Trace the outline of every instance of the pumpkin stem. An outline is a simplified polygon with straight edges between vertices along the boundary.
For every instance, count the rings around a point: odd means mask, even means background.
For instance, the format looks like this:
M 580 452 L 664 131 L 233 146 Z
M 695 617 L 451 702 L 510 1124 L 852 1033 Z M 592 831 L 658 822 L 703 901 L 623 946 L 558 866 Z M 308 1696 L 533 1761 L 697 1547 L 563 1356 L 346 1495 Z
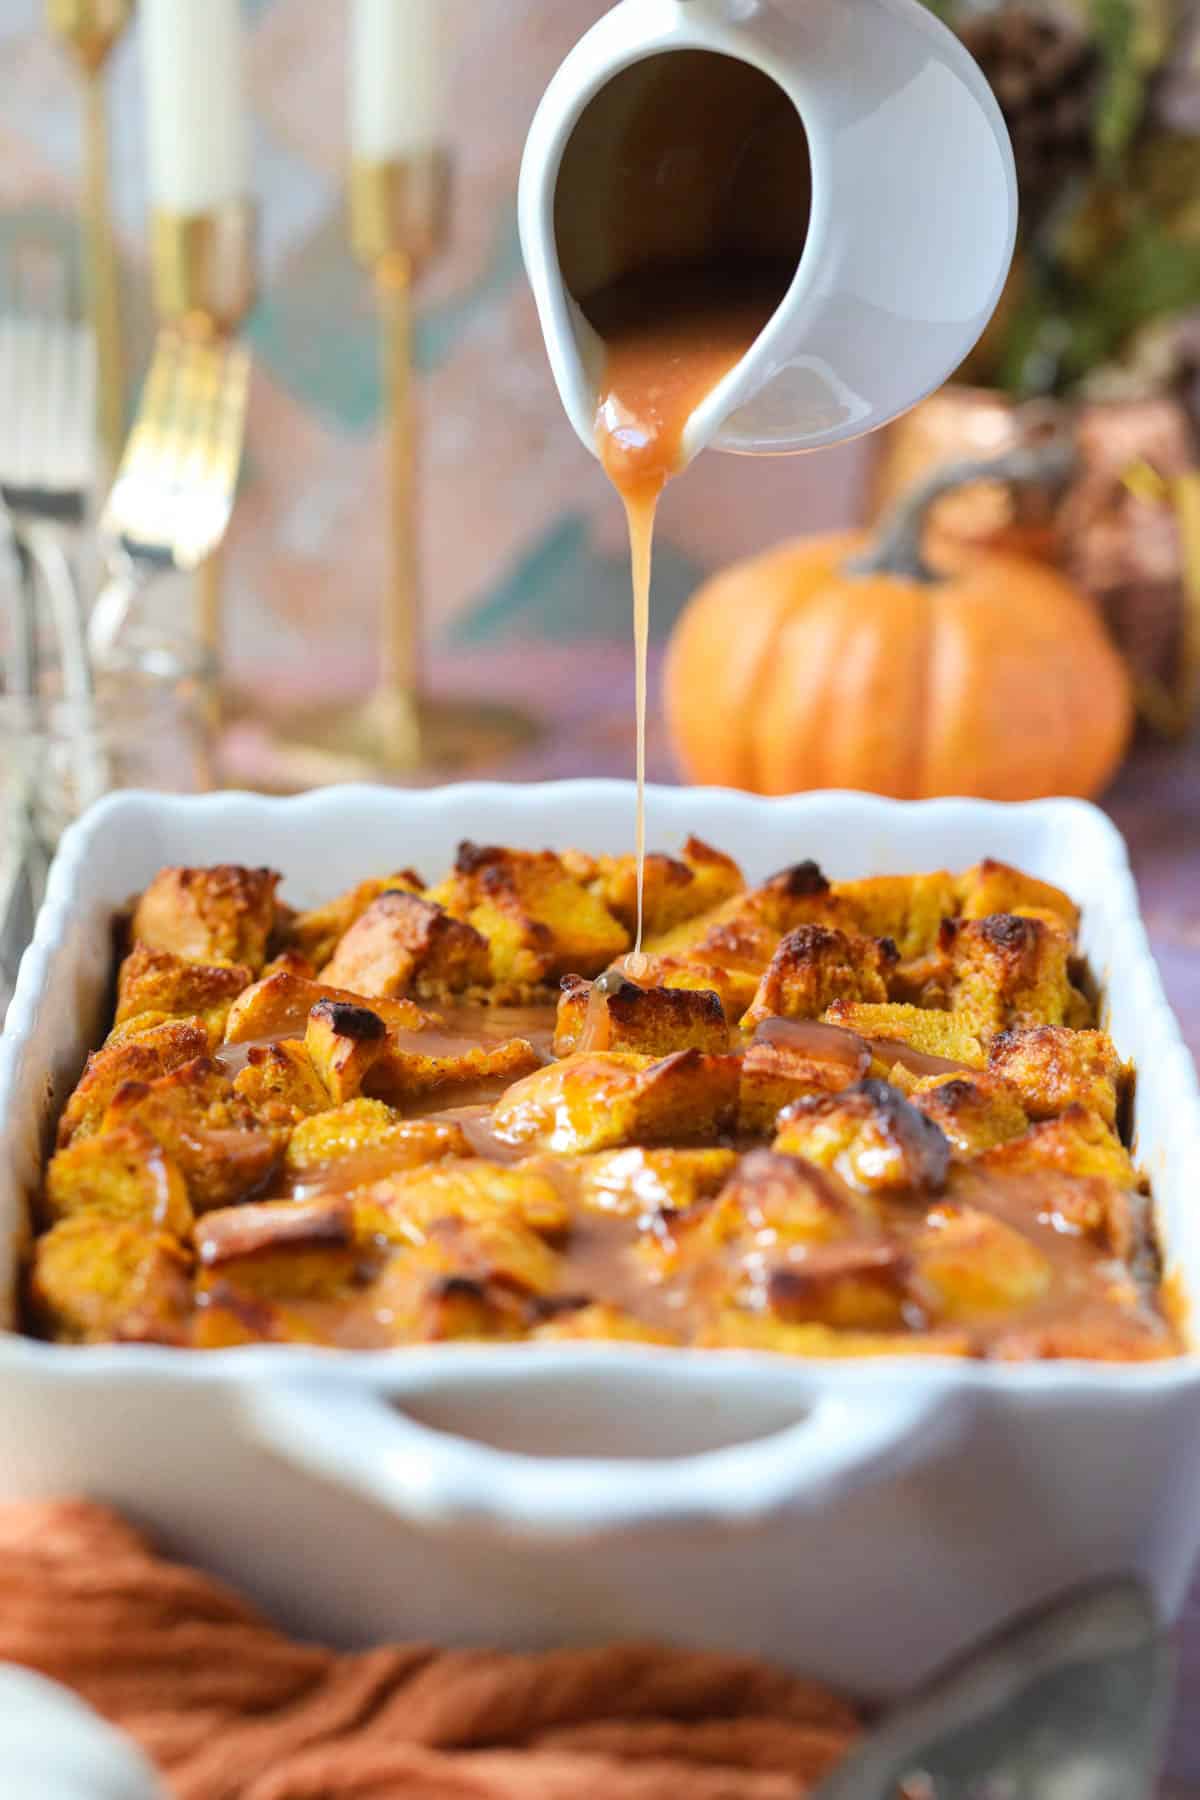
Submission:
M 926 561 L 922 549 L 929 510 L 940 497 L 975 482 L 990 481 L 1013 485 L 1043 484 L 1059 485 L 1069 477 L 1077 459 L 1073 444 L 1061 438 L 1039 445 L 1017 448 L 992 459 L 964 458 L 935 469 L 902 497 L 884 524 L 874 543 L 844 565 L 847 574 L 866 576 L 883 574 L 931 585 L 941 578 Z

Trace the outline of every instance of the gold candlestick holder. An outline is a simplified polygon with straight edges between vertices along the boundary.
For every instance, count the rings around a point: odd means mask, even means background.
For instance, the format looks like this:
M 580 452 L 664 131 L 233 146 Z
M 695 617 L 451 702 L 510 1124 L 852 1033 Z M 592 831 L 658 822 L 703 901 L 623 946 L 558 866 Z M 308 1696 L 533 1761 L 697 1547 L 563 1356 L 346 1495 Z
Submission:
M 200 338 L 233 336 L 253 307 L 257 292 L 257 210 L 253 201 L 244 197 L 200 213 L 180 213 L 162 208 L 153 208 L 150 224 L 151 280 L 159 320 Z M 212 700 L 212 724 L 215 730 L 222 721 L 223 622 L 221 552 L 217 550 L 202 564 L 194 576 L 198 638 L 217 675 Z
M 256 263 L 257 210 L 252 200 L 242 198 L 201 213 L 179 213 L 155 207 L 150 221 L 150 248 L 153 295 L 159 319 L 203 335 L 233 335 L 251 310 L 257 295 Z
M 86 286 L 97 357 L 97 434 L 111 468 L 117 467 L 125 428 L 126 381 L 121 326 L 119 271 L 110 205 L 108 119 L 105 84 L 106 67 L 113 48 L 132 18 L 133 0 L 45 0 L 48 25 L 67 50 L 80 76 L 84 105 L 85 181 L 83 213 Z
M 339 780 L 414 779 L 486 764 L 536 736 L 535 725 L 514 709 L 480 701 L 431 696 L 425 687 L 423 663 L 423 616 L 418 547 L 418 437 L 412 355 L 413 295 L 416 280 L 446 242 L 450 209 L 450 164 L 444 152 L 387 161 L 354 161 L 349 182 L 349 236 L 356 257 L 372 280 L 380 327 L 381 372 L 387 433 L 388 479 L 389 579 L 380 614 L 377 683 L 366 699 L 329 708 L 311 708 L 283 724 L 269 752 L 263 785 L 280 788 L 319 785 Z

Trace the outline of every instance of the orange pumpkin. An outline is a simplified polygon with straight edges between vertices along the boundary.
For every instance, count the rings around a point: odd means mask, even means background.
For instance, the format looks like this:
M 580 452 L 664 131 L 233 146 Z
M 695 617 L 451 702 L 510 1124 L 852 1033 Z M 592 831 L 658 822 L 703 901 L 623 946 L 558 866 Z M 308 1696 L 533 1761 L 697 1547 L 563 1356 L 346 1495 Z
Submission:
M 863 789 L 909 799 L 950 794 L 1017 800 L 1057 794 L 1090 796 L 1104 787 L 1120 763 L 1133 723 L 1128 674 L 1088 599 L 1055 570 L 1013 552 L 969 547 L 940 551 L 937 567 L 926 566 L 920 548 L 926 510 L 953 482 L 944 472 L 920 486 L 873 545 L 852 534 L 797 540 L 730 568 L 699 589 L 676 628 L 667 658 L 664 703 L 675 750 L 689 780 L 775 794 L 822 787 Z M 1019 478 L 1025 463 L 1011 457 L 983 467 L 1000 477 Z M 977 478 L 981 464 L 961 465 L 956 479 Z

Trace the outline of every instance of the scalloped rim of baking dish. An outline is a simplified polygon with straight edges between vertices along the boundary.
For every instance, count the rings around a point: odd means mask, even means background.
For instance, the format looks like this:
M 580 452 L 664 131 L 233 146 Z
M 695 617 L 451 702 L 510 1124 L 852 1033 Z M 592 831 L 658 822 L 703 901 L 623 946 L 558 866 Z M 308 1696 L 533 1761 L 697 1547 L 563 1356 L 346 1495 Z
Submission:
M 748 840 L 772 846 L 748 872 L 758 880 L 778 866 L 813 853 L 834 877 L 958 865 L 992 854 L 1063 884 L 1084 902 L 1083 948 L 1099 934 L 1106 953 L 1095 970 L 1118 1049 L 1138 1067 L 1135 1152 L 1151 1175 L 1165 1265 L 1192 1308 L 1200 1294 L 1200 1213 L 1189 1192 L 1200 1163 L 1200 1080 L 1164 991 L 1144 929 L 1123 840 L 1107 816 L 1085 801 L 1058 799 L 1012 805 L 967 799 L 904 802 L 833 790 L 767 799 L 727 789 L 650 788 L 647 797 L 652 839 L 675 840 L 692 831 L 754 864 Z M 1099 1401 L 1161 1393 L 1200 1382 L 1200 1352 L 1148 1366 L 1062 1361 L 1005 1366 L 935 1357 L 800 1360 L 765 1352 L 596 1344 L 461 1344 L 353 1352 L 294 1346 L 255 1346 L 203 1354 L 156 1346 L 63 1346 L 0 1330 L 0 1370 L 34 1366 L 74 1383 L 169 1375 L 172 1382 L 338 1382 L 397 1393 L 427 1390 L 447 1379 L 482 1390 L 593 1381 L 601 1369 L 618 1384 L 654 1371 L 686 1388 L 766 1382 L 797 1398 L 832 1385 L 847 1395 L 886 1386 L 945 1398 L 978 1390 L 1090 1396 Z M 570 839 L 588 848 L 625 848 L 632 837 L 632 785 L 626 782 L 586 780 L 535 784 L 462 783 L 435 790 L 335 787 L 285 799 L 235 792 L 187 798 L 129 790 L 101 802 L 64 835 L 0 1042 L 0 1130 L 9 1153 L 38 1112 L 44 1142 L 48 1075 L 30 1063 L 42 1007 L 52 1001 L 97 851 L 126 831 L 154 832 L 166 842 L 198 839 L 197 861 L 217 860 L 225 837 L 228 857 L 256 855 L 289 869 L 270 841 L 301 843 L 353 829 L 369 844 L 376 828 L 437 821 L 449 840 L 472 833 L 532 847 Z M 0 1170 L 0 1231 L 13 1253 L 25 1230 L 26 1186 L 10 1152 Z M 380 862 L 367 850 L 361 871 L 345 870 L 326 886 L 345 886 Z M 832 833 L 846 853 L 821 852 Z M 130 892 L 153 871 L 130 873 Z

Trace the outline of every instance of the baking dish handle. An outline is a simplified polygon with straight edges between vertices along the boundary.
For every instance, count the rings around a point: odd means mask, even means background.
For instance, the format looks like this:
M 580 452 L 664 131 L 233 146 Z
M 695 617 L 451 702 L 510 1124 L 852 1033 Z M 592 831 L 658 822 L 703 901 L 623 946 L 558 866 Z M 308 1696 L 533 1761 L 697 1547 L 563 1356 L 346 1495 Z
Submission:
M 476 1525 L 516 1536 L 567 1540 L 664 1525 L 757 1522 L 771 1515 L 832 1505 L 855 1490 L 893 1477 L 932 1457 L 958 1431 L 958 1399 L 933 1385 L 901 1388 L 884 1381 L 837 1394 L 817 1394 L 797 1422 L 756 1440 L 698 1454 L 658 1459 L 546 1457 L 506 1451 L 423 1424 L 403 1413 L 386 1395 L 338 1381 L 311 1380 L 248 1384 L 243 1396 L 248 1424 L 259 1442 L 286 1461 L 422 1527 Z

